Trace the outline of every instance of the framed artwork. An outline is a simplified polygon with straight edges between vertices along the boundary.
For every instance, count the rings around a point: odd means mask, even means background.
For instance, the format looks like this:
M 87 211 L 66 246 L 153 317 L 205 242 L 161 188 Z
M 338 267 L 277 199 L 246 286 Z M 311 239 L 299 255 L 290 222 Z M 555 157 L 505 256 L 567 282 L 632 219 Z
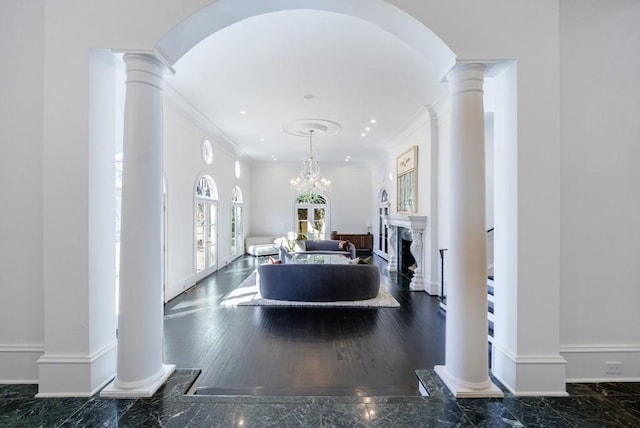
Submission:
M 418 147 L 414 146 L 397 157 L 396 167 L 397 169 L 397 212 L 413 214 L 417 205 L 417 196 L 418 192 L 417 185 Z

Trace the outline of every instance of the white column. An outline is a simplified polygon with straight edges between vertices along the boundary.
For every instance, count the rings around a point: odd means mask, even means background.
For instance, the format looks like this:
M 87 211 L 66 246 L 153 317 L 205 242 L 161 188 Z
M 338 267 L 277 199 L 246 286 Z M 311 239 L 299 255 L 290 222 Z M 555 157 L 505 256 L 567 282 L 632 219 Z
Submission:
M 124 58 L 127 72 L 124 129 L 122 202 L 118 333 L 117 371 L 115 380 L 101 392 L 102 397 L 147 397 L 152 395 L 175 370 L 175 365 L 163 365 L 163 346 L 162 257 L 161 249 L 162 199 L 162 92 L 164 65 L 153 56 L 146 54 L 126 54 Z
M 484 126 L 483 93 L 484 66 L 480 64 L 457 65 L 448 76 L 451 92 L 450 179 L 450 242 L 448 251 L 450 279 L 447 288 L 447 308 L 445 365 L 434 368 L 455 397 L 501 397 L 503 392 L 490 381 L 488 374 L 487 309 L 487 275 L 485 219 Z

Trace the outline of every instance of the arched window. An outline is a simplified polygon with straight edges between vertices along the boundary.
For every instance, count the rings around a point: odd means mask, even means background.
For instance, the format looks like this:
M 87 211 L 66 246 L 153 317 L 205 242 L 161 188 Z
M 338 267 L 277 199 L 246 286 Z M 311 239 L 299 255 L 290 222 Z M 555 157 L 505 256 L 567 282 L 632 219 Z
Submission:
M 211 177 L 207 175 L 202 175 L 198 180 L 195 187 L 195 214 L 194 218 L 195 242 L 195 269 L 197 274 L 203 276 L 216 270 L 217 264 L 217 207 L 218 193 L 215 183 Z
M 243 250 L 242 244 L 243 234 L 243 214 L 242 205 L 243 201 L 241 189 L 237 186 L 232 189 L 231 198 L 231 255 L 239 255 Z
M 329 205 L 325 197 L 319 194 L 311 193 L 304 193 L 297 198 L 295 206 L 295 219 L 297 239 L 311 239 L 316 240 L 327 239 L 327 234 L 329 218 Z
M 377 249 L 385 256 L 388 252 L 388 226 L 383 222 L 384 216 L 389 215 L 389 210 L 390 204 L 388 198 L 388 194 L 386 190 L 382 189 L 379 194 L 378 207 L 378 244 Z

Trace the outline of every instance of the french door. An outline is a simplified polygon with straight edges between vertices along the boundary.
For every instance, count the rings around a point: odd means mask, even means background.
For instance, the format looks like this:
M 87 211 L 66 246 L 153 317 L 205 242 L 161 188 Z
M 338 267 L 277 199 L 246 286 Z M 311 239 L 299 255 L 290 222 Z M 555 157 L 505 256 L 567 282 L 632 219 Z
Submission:
M 196 204 L 196 217 L 195 221 L 196 225 L 195 231 L 196 235 L 196 273 L 206 272 L 207 273 L 215 271 L 217 266 L 217 207 L 216 203 L 207 201 L 198 201 Z

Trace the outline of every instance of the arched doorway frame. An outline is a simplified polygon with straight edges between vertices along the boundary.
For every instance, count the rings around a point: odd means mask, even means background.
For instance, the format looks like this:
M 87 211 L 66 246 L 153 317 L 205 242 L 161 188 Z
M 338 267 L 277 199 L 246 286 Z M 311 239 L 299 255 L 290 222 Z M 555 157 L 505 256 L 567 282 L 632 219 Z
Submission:
M 303 9 L 341 13 L 368 21 L 403 41 L 430 61 L 434 75 L 425 77 L 441 80 L 456 63 L 455 54 L 437 35 L 422 23 L 403 10 L 382 0 L 352 1 L 284 0 L 277 2 L 266 2 L 259 0 L 218 0 L 211 3 L 181 22 L 165 34 L 155 45 L 155 50 L 171 67 L 186 53 L 196 45 L 215 32 L 248 18 L 259 15 L 282 11 Z
M 275 6 L 265 5 L 255 0 L 235 1 L 232 6 L 230 0 L 220 0 L 202 9 L 167 33 L 155 46 L 157 55 L 161 57 L 167 65 L 172 65 L 185 53 L 203 39 L 218 30 L 246 18 L 256 15 L 284 10 L 305 8 L 306 9 L 331 11 L 351 15 L 374 23 L 422 53 L 430 52 L 428 56 L 434 65 L 434 75 L 440 78 L 456 64 L 455 57 L 449 48 L 425 26 L 401 10 L 383 1 L 372 1 L 363 9 L 361 4 L 322 3 L 321 5 L 312 0 L 302 2 L 284 1 Z M 230 7 L 234 7 L 234 12 L 240 11 L 240 13 L 228 14 L 223 13 Z M 434 51 L 444 54 L 438 58 L 434 62 Z M 397 19 L 403 13 L 407 20 Z M 417 34 L 421 35 L 418 37 L 410 37 Z

